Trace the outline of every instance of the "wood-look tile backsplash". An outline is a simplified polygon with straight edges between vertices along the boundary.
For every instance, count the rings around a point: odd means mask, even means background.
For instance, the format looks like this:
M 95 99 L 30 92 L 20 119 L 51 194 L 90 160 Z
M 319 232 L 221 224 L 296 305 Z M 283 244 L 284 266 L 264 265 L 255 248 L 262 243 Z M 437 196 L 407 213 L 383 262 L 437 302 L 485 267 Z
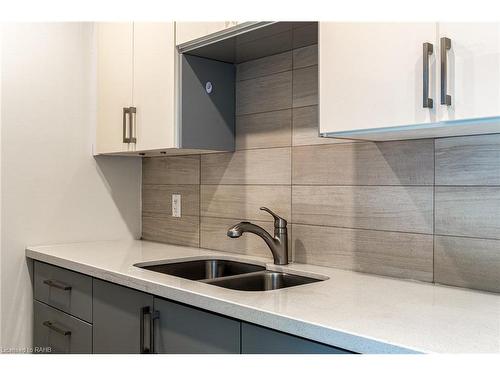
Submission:
M 236 130 L 236 151 L 231 153 L 145 158 L 143 162 L 143 239 L 269 257 L 270 253 L 261 239 L 250 234 L 233 240 L 226 236 L 227 227 L 239 221 L 248 219 L 272 231 L 272 217 L 258 209 L 267 206 L 286 218 L 289 223 L 291 257 L 293 261 L 496 292 L 500 292 L 500 135 L 493 135 L 371 143 L 318 138 L 317 46 L 310 46 L 241 64 L 237 67 Z M 182 218 L 171 218 L 171 196 L 174 192 L 182 195 Z

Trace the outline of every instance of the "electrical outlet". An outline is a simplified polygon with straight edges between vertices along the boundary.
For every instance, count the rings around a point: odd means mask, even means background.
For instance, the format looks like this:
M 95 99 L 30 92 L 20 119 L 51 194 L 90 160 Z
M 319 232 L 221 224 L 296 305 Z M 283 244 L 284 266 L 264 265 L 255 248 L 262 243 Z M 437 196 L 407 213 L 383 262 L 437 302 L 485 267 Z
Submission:
M 181 217 L 181 195 L 179 194 L 172 194 L 172 217 Z

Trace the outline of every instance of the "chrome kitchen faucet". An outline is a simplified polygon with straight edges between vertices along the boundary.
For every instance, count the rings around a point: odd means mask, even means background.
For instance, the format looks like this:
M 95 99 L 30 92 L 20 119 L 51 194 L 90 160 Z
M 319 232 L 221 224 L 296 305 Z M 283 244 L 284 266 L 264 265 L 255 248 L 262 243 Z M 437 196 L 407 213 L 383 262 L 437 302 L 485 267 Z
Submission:
M 269 247 L 274 259 L 274 264 L 280 265 L 284 265 L 288 264 L 288 248 L 287 225 L 287 221 L 279 216 L 269 209 L 265 207 L 261 207 L 260 210 L 266 211 L 274 217 L 274 237 L 269 234 L 266 230 L 259 226 L 249 222 L 245 221 L 236 224 L 228 229 L 227 236 L 231 238 L 239 238 L 244 232 L 254 233 L 263 239 Z

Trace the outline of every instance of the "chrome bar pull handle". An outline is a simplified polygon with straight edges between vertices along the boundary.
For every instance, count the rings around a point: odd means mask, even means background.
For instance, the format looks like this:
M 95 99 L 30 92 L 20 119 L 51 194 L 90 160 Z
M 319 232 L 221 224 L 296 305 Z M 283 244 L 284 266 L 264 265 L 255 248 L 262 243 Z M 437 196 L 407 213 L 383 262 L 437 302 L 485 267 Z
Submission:
M 448 86 L 448 52 L 451 48 L 451 39 L 443 36 L 440 40 L 440 50 L 441 84 L 441 104 L 449 106 L 451 105 L 451 95 L 447 94 Z
M 128 108 L 129 120 L 129 143 L 135 143 L 137 142 L 136 129 L 136 114 L 137 110 L 136 107 L 130 107 Z
M 123 110 L 123 143 L 130 143 L 130 136 L 127 136 L 127 118 L 129 114 L 129 109 L 128 107 L 124 107 Z
M 54 323 L 50 321 L 44 321 L 42 324 L 51 330 L 61 335 L 65 336 L 69 336 L 71 335 L 71 331 L 67 330 L 64 329 L 59 327 Z
M 148 322 L 147 316 L 148 318 L 151 314 L 151 310 L 149 306 L 145 307 L 141 308 L 140 327 L 140 353 L 143 354 L 150 353 L 150 347 L 146 346 L 146 341 L 145 336 L 147 331 L 146 326 Z
M 69 291 L 73 288 L 69 285 L 64 283 L 57 280 L 49 279 L 45 280 L 42 282 L 50 287 L 52 287 L 63 290 Z
M 429 97 L 429 91 L 430 83 L 429 85 L 430 75 L 430 57 L 433 53 L 433 43 L 424 42 L 423 45 L 423 108 L 433 108 L 433 99 Z
M 160 312 L 156 310 L 153 310 L 150 315 L 150 353 L 154 354 L 155 352 L 155 333 L 154 329 L 155 325 L 154 321 L 160 318 Z
M 154 343 L 154 321 L 159 318 L 159 311 L 153 311 L 150 306 L 146 306 L 141 308 L 140 327 L 140 354 L 151 354 L 155 352 Z

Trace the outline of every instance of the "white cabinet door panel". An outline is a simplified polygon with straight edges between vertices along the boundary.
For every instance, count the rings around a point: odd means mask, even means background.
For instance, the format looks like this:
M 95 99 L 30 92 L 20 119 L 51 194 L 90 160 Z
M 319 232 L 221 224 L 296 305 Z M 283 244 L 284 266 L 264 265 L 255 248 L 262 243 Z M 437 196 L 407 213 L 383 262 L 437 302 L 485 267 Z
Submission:
M 136 128 L 137 142 L 136 151 L 143 151 L 176 147 L 175 142 L 175 61 L 174 22 L 162 23 L 149 23 L 134 23 L 134 89 L 133 102 L 136 109 Z
M 451 49 L 447 52 L 448 64 L 448 74 L 446 78 L 448 83 L 448 93 L 451 97 L 451 106 L 441 105 L 438 100 L 439 120 L 458 120 L 500 116 L 500 23 L 438 23 L 439 37 L 448 37 L 451 41 Z M 438 81 L 438 91 L 441 89 Z M 435 49 L 439 52 L 439 47 Z
M 434 44 L 434 53 L 430 58 L 430 97 L 434 99 L 435 107 L 437 100 L 435 89 L 436 39 L 436 23 L 345 23 L 319 22 L 319 80 L 320 114 L 320 132 L 338 132 L 428 123 L 436 120 L 436 110 L 423 107 L 422 93 L 423 89 L 423 43 L 428 42 Z
M 97 28 L 97 107 L 96 153 L 108 153 L 128 151 L 135 146 L 123 142 L 123 108 L 132 106 L 133 88 L 132 80 L 133 74 L 133 23 L 98 23 Z

